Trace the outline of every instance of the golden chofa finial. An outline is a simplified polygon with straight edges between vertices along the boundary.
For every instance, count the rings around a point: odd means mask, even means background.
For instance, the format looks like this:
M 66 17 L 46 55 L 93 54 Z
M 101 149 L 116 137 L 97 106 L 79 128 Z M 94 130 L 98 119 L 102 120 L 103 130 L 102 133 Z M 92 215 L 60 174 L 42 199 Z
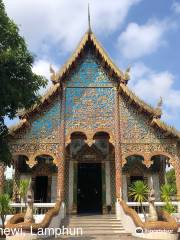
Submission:
M 160 97 L 160 98 L 157 104 L 157 108 L 162 108 L 163 102 L 163 100 L 161 96 Z
M 162 109 L 163 101 L 162 97 L 160 95 L 159 101 L 158 99 L 157 105 L 155 109 L 155 113 L 154 118 L 161 118 L 162 113 Z
M 91 24 L 90 11 L 90 6 L 88 2 L 88 32 L 91 33 L 92 32 L 91 28 Z
M 127 84 L 130 79 L 130 76 L 131 66 L 130 64 L 126 70 L 125 69 L 124 78 L 124 82 L 122 83 Z
M 50 77 L 53 84 L 57 83 L 58 81 L 57 82 L 57 77 L 56 73 L 51 64 L 50 65 L 50 69 L 49 67 L 51 75 Z

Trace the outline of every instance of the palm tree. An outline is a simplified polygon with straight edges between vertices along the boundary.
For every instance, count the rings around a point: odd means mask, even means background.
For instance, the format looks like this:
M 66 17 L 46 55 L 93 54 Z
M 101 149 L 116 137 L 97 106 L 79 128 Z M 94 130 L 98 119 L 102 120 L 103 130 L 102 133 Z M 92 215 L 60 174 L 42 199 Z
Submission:
M 5 224 L 5 220 L 8 213 L 11 209 L 10 204 L 10 198 L 8 194 L 4 194 L 0 195 L 0 215 L 2 223 L 2 226 L 4 230 Z
M 161 186 L 161 197 L 163 201 L 168 202 L 171 200 L 171 196 L 174 194 L 175 190 L 172 186 L 173 185 L 171 185 L 167 183 Z
M 170 201 L 171 201 L 171 196 L 173 196 L 175 191 L 175 189 L 169 184 L 167 183 L 161 186 L 161 196 L 162 200 L 166 203 L 164 207 L 162 208 L 166 211 L 170 213 L 171 213 L 175 212 L 175 208 Z
M 144 215 L 145 221 L 146 219 L 146 215 L 143 207 L 142 202 L 149 200 L 148 199 L 149 188 L 148 187 L 143 181 L 138 180 L 134 182 L 129 189 L 129 196 L 133 197 L 134 201 L 136 201 L 140 203 L 141 208 Z
M 19 192 L 21 201 L 22 203 L 22 199 L 25 204 L 26 207 L 26 195 L 28 188 L 29 184 L 29 180 L 27 179 L 21 179 L 20 181 L 19 188 Z M 22 211 L 22 206 L 21 208 L 21 213 Z

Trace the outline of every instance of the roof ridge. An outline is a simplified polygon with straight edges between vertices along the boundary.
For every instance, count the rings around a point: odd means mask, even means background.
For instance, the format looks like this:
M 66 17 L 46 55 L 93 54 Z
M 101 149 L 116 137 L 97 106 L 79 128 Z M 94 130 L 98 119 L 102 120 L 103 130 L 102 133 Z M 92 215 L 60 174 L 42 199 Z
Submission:
M 74 51 L 71 56 L 66 62 L 60 69 L 56 74 L 57 80 L 57 81 L 61 81 L 60 80 L 66 72 L 71 66 L 75 60 L 76 60 L 80 53 L 83 49 L 88 40 L 91 40 L 97 49 L 104 60 L 114 72 L 117 76 L 118 78 L 123 79 L 124 79 L 124 74 L 116 65 L 112 60 L 109 55 L 106 51 L 102 46 L 101 44 L 96 38 L 93 32 L 91 32 L 87 31 L 84 35 Z
M 19 114 L 18 114 L 20 118 L 26 117 L 24 116 L 27 115 L 31 112 L 35 110 L 37 107 L 41 105 L 55 93 L 60 86 L 60 83 L 55 83 L 55 84 L 50 86 L 47 90 L 41 97 L 39 103 L 35 103 L 31 108 L 27 110 L 23 109 L 19 111 Z
M 121 83 L 119 87 L 120 87 L 120 91 L 121 90 L 126 94 L 133 100 L 134 100 L 134 102 L 138 104 L 151 114 L 153 115 L 156 114 L 156 109 L 154 107 L 147 103 L 139 97 L 126 85 L 122 83 Z
M 162 129 L 165 130 L 165 131 L 170 133 L 174 135 L 179 138 L 180 138 L 180 131 L 179 131 L 174 127 L 168 124 L 162 120 L 160 119 L 153 118 L 152 123 L 153 125 L 154 123 Z
M 180 138 L 180 133 L 173 127 L 168 126 L 167 124 L 162 122 L 159 118 L 160 116 L 158 111 L 158 116 L 157 113 L 157 109 L 153 107 L 138 97 L 123 81 L 125 77 L 123 72 L 117 67 L 111 59 L 107 52 L 104 49 L 101 44 L 96 38 L 93 32 L 91 32 L 87 31 L 83 36 L 76 48 L 71 56 L 56 74 L 57 80 L 43 95 L 40 100 L 40 103 L 37 103 L 28 110 L 23 112 L 20 116 L 22 120 L 21 120 L 19 124 L 16 124 L 16 125 L 9 128 L 11 132 L 15 132 L 15 131 L 28 123 L 26 117 L 37 108 L 41 105 L 55 93 L 60 88 L 61 84 L 61 80 L 63 76 L 66 72 L 71 67 L 73 63 L 78 57 L 80 53 L 83 49 L 87 41 L 91 40 L 94 45 L 103 59 L 112 70 L 113 70 L 119 81 L 119 91 L 121 91 L 133 101 L 141 108 L 145 110 L 152 118 L 152 124 L 156 123 L 155 124 L 165 131 L 168 131 L 172 133 Z

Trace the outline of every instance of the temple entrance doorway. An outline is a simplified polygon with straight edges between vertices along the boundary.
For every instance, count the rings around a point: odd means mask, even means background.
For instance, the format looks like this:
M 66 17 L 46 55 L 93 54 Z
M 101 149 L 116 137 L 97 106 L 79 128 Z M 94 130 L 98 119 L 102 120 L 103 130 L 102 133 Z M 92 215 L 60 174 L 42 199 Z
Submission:
M 90 214 L 97 213 L 102 213 L 102 180 L 101 163 L 79 163 L 78 166 L 77 197 L 77 212 L 80 213 L 86 213 Z
M 35 181 L 35 197 L 34 195 L 35 202 L 47 202 L 47 198 L 48 182 L 48 176 L 36 176 Z

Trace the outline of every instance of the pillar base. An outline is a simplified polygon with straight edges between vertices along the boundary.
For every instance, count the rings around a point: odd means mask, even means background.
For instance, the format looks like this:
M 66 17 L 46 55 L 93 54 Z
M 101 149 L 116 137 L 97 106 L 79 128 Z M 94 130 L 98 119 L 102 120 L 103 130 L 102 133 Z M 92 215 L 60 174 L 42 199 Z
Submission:
M 178 205 L 177 208 L 179 215 L 180 213 L 180 201 L 178 201 Z

